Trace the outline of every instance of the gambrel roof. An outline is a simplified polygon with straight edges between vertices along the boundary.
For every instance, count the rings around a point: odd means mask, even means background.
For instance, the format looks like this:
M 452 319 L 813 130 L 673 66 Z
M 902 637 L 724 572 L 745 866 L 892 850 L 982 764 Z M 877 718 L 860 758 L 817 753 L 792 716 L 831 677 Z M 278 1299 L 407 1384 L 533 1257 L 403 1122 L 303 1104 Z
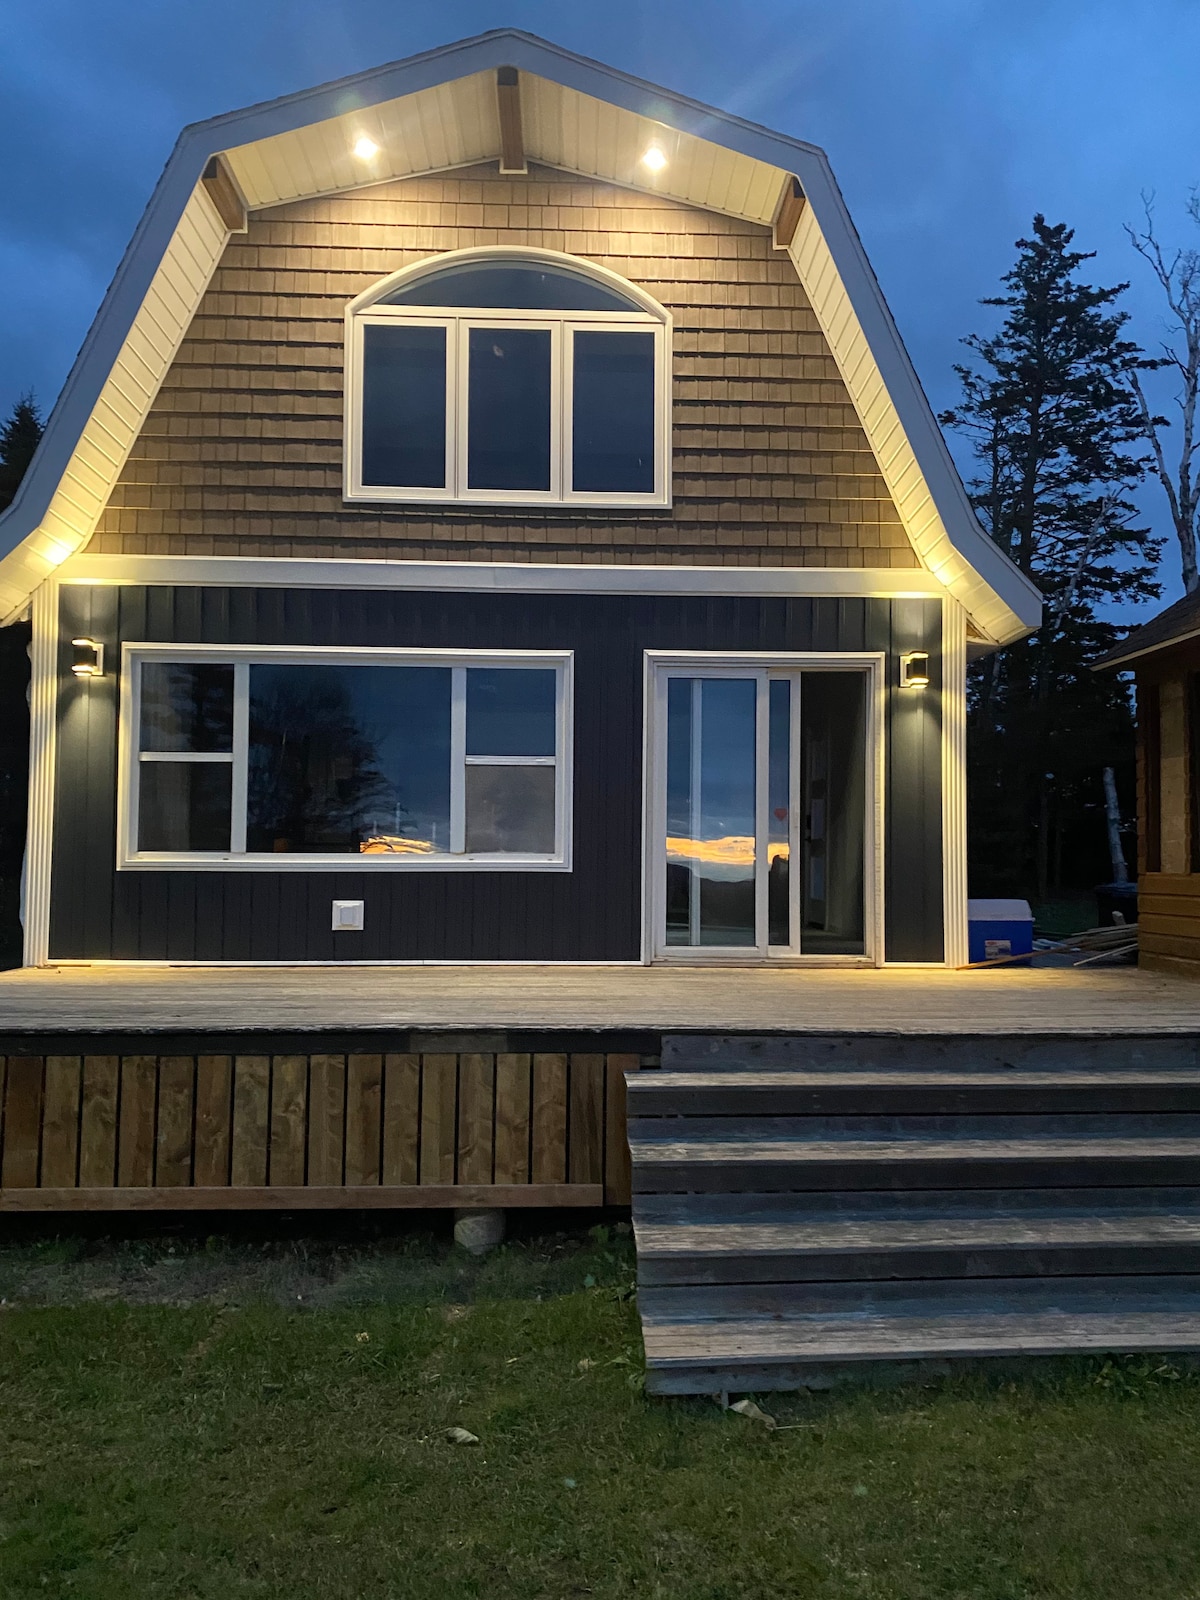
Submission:
M 979 639 L 1000 645 L 1038 625 L 1041 598 L 979 525 L 821 150 L 622 74 L 518 31 L 499 30 L 324 86 L 192 125 L 182 133 L 82 348 L 18 495 L 0 521 L 0 622 L 18 616 L 41 581 L 86 544 L 244 206 L 250 210 L 466 165 L 501 156 L 505 134 L 497 90 L 498 69 L 518 71 L 524 155 L 540 164 L 650 192 L 768 226 L 790 207 L 787 247 L 920 562 L 964 607 Z M 380 147 L 367 174 L 352 148 L 364 136 Z M 648 172 L 640 157 L 655 142 L 668 160 L 658 173 Z

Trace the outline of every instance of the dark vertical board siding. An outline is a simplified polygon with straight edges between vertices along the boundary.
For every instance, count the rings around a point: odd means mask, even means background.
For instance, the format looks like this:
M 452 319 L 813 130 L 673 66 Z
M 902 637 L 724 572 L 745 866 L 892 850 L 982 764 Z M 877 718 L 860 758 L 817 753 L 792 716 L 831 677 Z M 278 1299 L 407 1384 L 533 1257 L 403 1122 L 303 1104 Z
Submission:
M 67 958 L 83 955 L 89 947 L 83 863 L 90 844 L 86 806 L 88 737 L 86 725 L 80 725 L 87 713 L 83 685 L 71 673 L 72 652 L 69 640 L 90 626 L 92 589 L 65 585 L 60 592 L 58 661 L 60 689 L 56 718 L 55 833 L 54 876 L 51 906 L 50 949 Z
M 886 757 L 887 824 L 885 850 L 886 958 L 893 961 L 939 961 L 943 954 L 941 815 L 941 607 L 936 601 L 911 599 L 891 601 L 891 653 L 887 664 L 888 734 Z M 906 690 L 899 687 L 899 657 L 912 649 L 929 651 L 931 682 L 926 690 Z
M 71 709 L 80 697 L 64 645 L 51 949 L 56 957 L 224 960 L 632 960 L 640 955 L 643 651 L 887 651 L 886 816 L 887 954 L 890 959 L 937 960 L 941 955 L 941 770 L 937 683 L 940 659 L 940 607 L 937 602 L 819 598 L 651 597 L 291 590 L 128 588 L 106 590 L 64 587 L 64 638 L 85 625 L 104 631 L 113 669 L 82 719 Z M 388 873 L 344 872 L 114 872 L 116 710 L 120 640 L 181 642 L 562 649 L 575 651 L 573 870 L 569 872 Z M 908 648 L 929 648 L 936 682 L 924 694 L 898 691 L 898 653 Z M 330 910 L 334 898 L 364 898 L 367 912 L 363 934 L 332 934 Z

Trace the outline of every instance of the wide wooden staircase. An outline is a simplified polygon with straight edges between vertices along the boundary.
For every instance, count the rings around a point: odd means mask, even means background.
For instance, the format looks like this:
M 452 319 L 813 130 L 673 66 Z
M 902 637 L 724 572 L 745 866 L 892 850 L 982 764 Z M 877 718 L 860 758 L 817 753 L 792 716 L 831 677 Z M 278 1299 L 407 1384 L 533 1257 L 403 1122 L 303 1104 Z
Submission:
M 679 1035 L 665 1039 L 661 1068 L 628 1075 L 628 1106 L 640 1307 L 651 1392 L 687 1394 L 821 1385 L 869 1363 L 899 1364 L 1075 1352 L 1200 1351 L 1200 1041 L 1189 1037 L 1023 1038 Z

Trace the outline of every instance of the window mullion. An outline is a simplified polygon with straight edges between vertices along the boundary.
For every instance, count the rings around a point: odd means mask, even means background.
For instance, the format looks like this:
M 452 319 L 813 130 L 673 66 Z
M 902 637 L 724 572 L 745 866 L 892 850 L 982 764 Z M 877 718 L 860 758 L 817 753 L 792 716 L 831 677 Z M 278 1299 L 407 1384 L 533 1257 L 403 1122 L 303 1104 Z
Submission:
M 451 683 L 450 767 L 450 853 L 458 855 L 465 853 L 466 717 L 466 667 L 453 667 Z
M 249 662 L 235 663 L 232 733 L 231 854 L 244 854 L 246 849 L 248 781 L 248 732 Z
M 449 318 L 445 321 L 447 349 L 447 399 L 445 423 L 446 429 L 446 478 L 448 493 L 454 498 L 459 498 L 465 486 L 466 378 L 461 368 L 461 348 L 466 342 L 460 338 L 461 319 Z
M 558 502 L 565 500 L 571 480 L 566 457 L 566 443 L 572 434 L 566 418 L 566 406 L 570 405 L 568 398 L 568 379 L 570 375 L 570 355 L 567 350 L 571 340 L 570 326 L 565 317 L 559 317 L 549 337 L 558 343 L 557 358 L 553 349 L 550 368 L 558 385 L 557 404 L 554 395 L 550 395 L 550 427 L 557 425 L 558 437 L 550 439 L 550 492 Z

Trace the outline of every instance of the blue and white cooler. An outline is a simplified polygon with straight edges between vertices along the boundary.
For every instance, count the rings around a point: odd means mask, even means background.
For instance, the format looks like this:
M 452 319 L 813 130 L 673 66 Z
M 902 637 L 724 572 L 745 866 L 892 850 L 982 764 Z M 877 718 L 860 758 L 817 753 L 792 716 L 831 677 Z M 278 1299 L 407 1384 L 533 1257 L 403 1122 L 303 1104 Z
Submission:
M 1033 919 L 1029 902 L 1017 899 L 973 899 L 968 901 L 969 941 L 969 959 L 971 963 L 983 962 L 1012 956 L 1031 957 L 1033 948 Z M 1030 965 L 1029 959 L 1013 965 Z

